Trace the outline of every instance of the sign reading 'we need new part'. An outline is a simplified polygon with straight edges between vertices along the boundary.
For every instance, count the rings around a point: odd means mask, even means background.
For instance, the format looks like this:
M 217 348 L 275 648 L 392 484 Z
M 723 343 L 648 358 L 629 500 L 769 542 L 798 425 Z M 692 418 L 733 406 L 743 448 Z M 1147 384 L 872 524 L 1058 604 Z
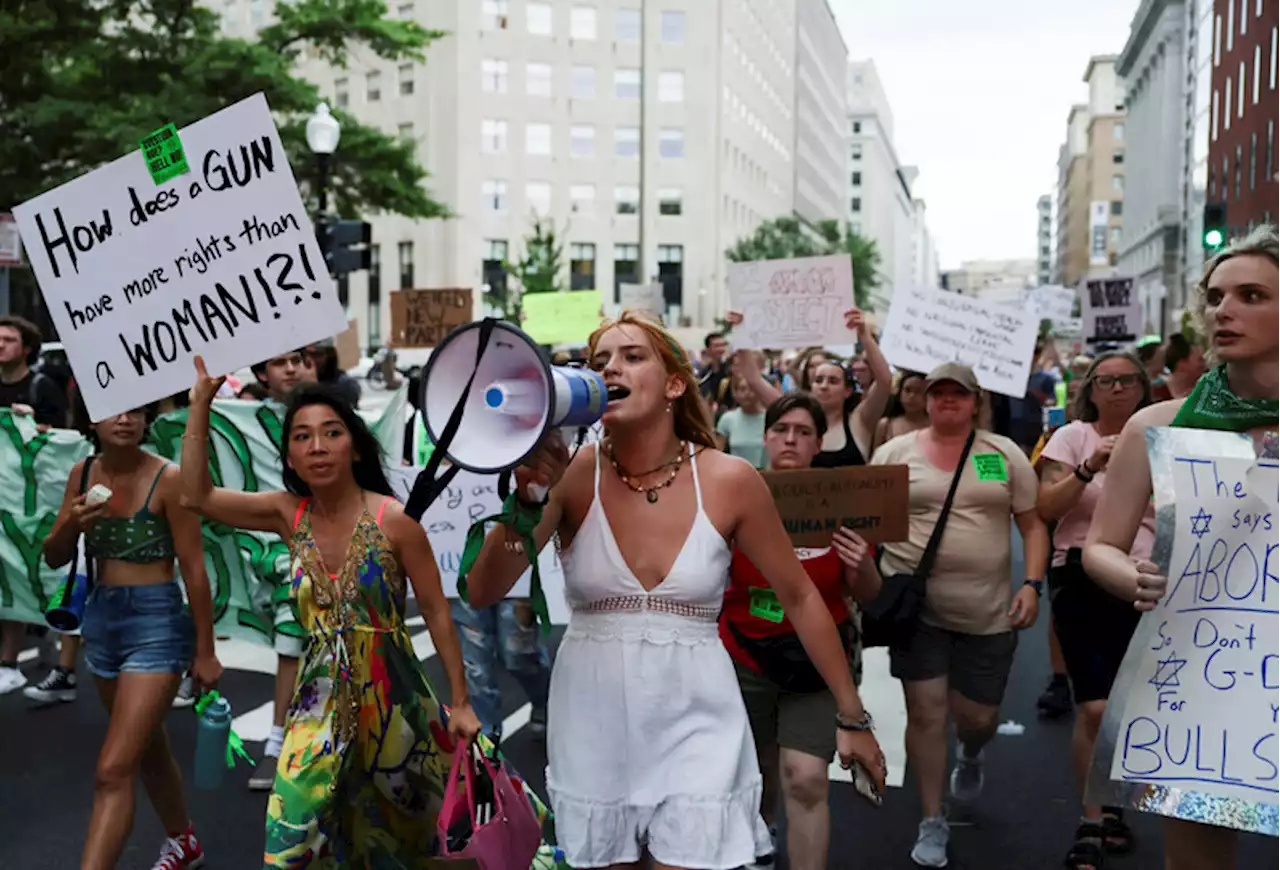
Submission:
M 156 174 L 140 149 L 14 208 L 19 231 L 47 307 L 61 337 L 91 418 L 96 421 L 189 389 L 193 379 L 192 356 L 202 354 L 211 372 L 227 372 L 344 331 L 346 320 L 264 96 L 257 94 L 177 131 L 187 172 Z

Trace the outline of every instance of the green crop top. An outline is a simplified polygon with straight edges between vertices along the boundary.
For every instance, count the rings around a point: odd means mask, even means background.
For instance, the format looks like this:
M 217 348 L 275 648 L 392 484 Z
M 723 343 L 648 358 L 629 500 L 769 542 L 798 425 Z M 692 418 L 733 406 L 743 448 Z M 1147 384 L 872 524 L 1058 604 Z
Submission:
M 154 480 L 141 509 L 131 517 L 105 517 L 86 530 L 84 535 L 86 557 L 93 559 L 108 559 L 132 563 L 146 563 L 174 559 L 175 549 L 171 530 L 166 518 L 151 511 L 150 502 L 164 469 L 163 467 Z

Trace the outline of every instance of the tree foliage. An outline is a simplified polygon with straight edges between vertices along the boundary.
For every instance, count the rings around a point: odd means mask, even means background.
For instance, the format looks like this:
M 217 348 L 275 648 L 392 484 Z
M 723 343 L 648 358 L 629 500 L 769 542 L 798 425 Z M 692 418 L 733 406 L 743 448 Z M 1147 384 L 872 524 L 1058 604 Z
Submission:
M 510 280 L 505 287 L 491 288 L 489 295 L 491 304 L 501 309 L 506 319 L 518 322 L 520 318 L 522 295 L 532 293 L 560 292 L 567 289 L 563 277 L 563 241 L 551 221 L 535 217 L 529 233 L 523 240 L 523 254 L 517 261 L 508 261 L 503 264 L 509 278 L 513 280 L 518 287 L 512 287 Z
M 389 18 L 383 0 L 303 0 L 274 4 L 275 20 L 248 40 L 224 34 L 218 14 L 190 0 L 8 0 L 0 6 L 0 211 L 138 148 L 139 139 L 170 121 L 180 128 L 259 91 L 265 92 L 299 183 L 314 210 L 313 160 L 305 141 L 305 121 L 322 98 L 318 88 L 297 72 L 303 60 L 320 60 L 343 68 L 352 49 L 390 61 L 423 61 L 427 44 L 442 35 L 410 21 Z M 330 166 L 329 195 L 339 214 L 350 217 L 377 210 L 419 218 L 447 217 L 448 212 L 425 188 L 426 173 L 415 157 L 415 144 L 385 134 L 334 107 L 342 126 L 341 142 Z
M 843 226 L 836 220 L 820 221 L 815 228 L 816 234 L 804 231 L 799 220 L 793 217 L 780 217 L 763 223 L 750 235 L 740 239 L 725 252 L 729 260 L 736 262 L 818 256 L 842 253 L 848 253 L 852 262 L 855 301 L 858 306 L 864 308 L 868 305 L 871 291 L 880 285 L 879 270 L 881 256 L 874 240 L 855 234 L 847 224 Z

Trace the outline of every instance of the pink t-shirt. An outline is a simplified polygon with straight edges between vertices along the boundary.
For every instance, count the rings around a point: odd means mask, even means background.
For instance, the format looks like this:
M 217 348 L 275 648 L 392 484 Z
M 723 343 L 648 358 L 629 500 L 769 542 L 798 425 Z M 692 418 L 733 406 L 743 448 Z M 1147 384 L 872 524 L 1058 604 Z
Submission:
M 1074 547 L 1082 547 L 1094 512 L 1098 504 L 1105 478 L 1105 472 L 1099 472 L 1085 489 L 1076 505 L 1060 519 L 1053 533 L 1054 552 L 1052 563 L 1055 567 L 1065 564 L 1067 549 Z M 1097 432 L 1093 424 L 1077 421 L 1057 429 L 1040 455 L 1041 460 L 1053 460 L 1073 468 L 1091 456 L 1103 439 Z M 1155 534 L 1155 517 L 1153 505 L 1149 504 L 1135 538 L 1130 555 L 1134 558 L 1146 559 L 1150 556 Z

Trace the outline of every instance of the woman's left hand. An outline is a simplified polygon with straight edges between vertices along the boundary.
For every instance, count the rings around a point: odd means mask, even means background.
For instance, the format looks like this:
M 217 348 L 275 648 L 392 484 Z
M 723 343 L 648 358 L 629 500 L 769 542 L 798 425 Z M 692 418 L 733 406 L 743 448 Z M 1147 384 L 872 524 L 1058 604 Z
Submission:
M 197 655 L 192 664 L 190 671 L 197 693 L 215 688 L 219 682 L 223 669 L 216 655 L 210 653 L 203 655 Z
M 1028 585 L 1024 585 L 1015 596 L 1009 613 L 1012 623 L 1012 628 L 1016 630 L 1028 628 L 1034 625 L 1038 614 L 1039 596 L 1035 589 Z
M 841 561 L 845 565 L 852 571 L 857 572 L 860 568 L 869 550 L 869 544 L 855 532 L 850 529 L 841 527 L 835 533 L 832 540 L 832 545 Z
M 468 744 L 475 740 L 482 729 L 482 725 L 469 703 L 452 707 L 449 714 L 448 730 L 451 737 L 456 741 Z
M 850 331 L 857 333 L 860 339 L 864 336 L 866 328 L 866 323 L 864 313 L 857 307 L 844 311 L 845 327 Z

